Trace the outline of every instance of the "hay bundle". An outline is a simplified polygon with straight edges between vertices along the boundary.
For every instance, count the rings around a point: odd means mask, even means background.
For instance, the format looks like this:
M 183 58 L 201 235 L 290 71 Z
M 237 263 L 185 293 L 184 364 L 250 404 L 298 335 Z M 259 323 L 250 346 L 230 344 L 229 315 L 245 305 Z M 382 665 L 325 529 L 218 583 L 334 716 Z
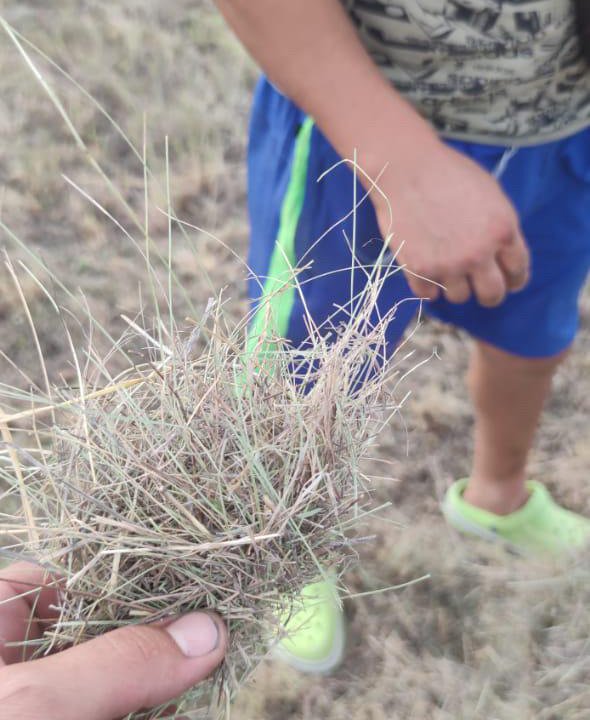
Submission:
M 42 369 L 42 389 L 26 378 L 27 391 L 0 385 L 0 401 L 29 408 L 0 418 L 0 480 L 5 491 L 1 499 L 0 534 L 9 539 L 2 549 L 3 557 L 32 559 L 62 577 L 57 619 L 34 649 L 39 656 L 118 627 L 206 608 L 217 610 L 229 624 L 230 644 L 226 661 L 208 688 L 201 687 L 178 701 L 178 714 L 223 715 L 229 700 L 281 632 L 281 620 L 295 610 L 300 589 L 330 569 L 338 577 L 355 557 L 353 529 L 371 509 L 368 503 L 369 485 L 361 470 L 361 459 L 396 406 L 386 390 L 388 377 L 397 371 L 392 363 L 385 364 L 386 330 L 394 312 L 381 318 L 375 304 L 389 273 L 400 271 L 385 254 L 367 271 L 367 286 L 359 295 L 346 267 L 341 282 L 351 284 L 350 304 L 333 312 L 344 324 L 329 321 L 317 329 L 309 317 L 310 343 L 302 351 L 288 347 L 263 322 L 261 335 L 244 351 L 247 320 L 228 331 L 222 303 L 214 303 L 190 333 L 176 327 L 177 295 L 186 302 L 188 293 L 174 271 L 173 250 L 181 239 L 199 255 L 200 250 L 186 234 L 196 228 L 179 220 L 172 206 L 166 138 L 166 187 L 159 187 L 147 159 L 146 136 L 139 151 L 96 100 L 85 94 L 139 164 L 144 186 L 145 214 L 143 220 L 97 162 L 53 88 L 30 55 L 34 51 L 76 87 L 80 86 L 0 18 L 0 24 L 24 59 L 119 211 L 125 211 L 122 219 L 71 181 L 72 185 L 130 241 L 147 273 L 139 289 L 143 314 L 157 317 L 151 335 L 131 321 L 129 333 L 106 354 L 97 351 L 92 340 L 111 336 L 92 314 L 85 299 L 70 291 L 36 254 L 3 224 L 2 229 L 34 267 L 24 270 L 63 323 L 77 377 L 76 387 L 52 388 L 32 315 L 13 267 L 8 263 Z M 167 253 L 150 236 L 151 194 L 160 198 L 168 228 Z M 299 292 L 294 270 L 268 284 L 276 295 Z M 73 307 L 87 342 L 75 342 L 68 332 Z M 128 371 L 114 377 L 110 361 L 115 357 Z M 143 717 L 160 718 L 164 710 L 158 707 Z M 65 295 L 66 309 L 54 295 L 56 290 Z M 146 339 L 152 355 L 143 363 Z M 154 301 L 146 310 L 144 292 Z
M 392 406 L 383 395 L 387 370 L 382 361 L 388 317 L 370 322 L 379 283 L 373 283 L 353 321 L 328 333 L 314 333 L 306 350 L 293 350 L 280 341 L 262 340 L 247 353 L 243 348 L 243 327 L 227 332 L 219 304 L 210 308 L 207 318 L 188 336 L 176 331 L 167 347 L 158 342 L 158 356 L 100 388 L 83 379 L 83 396 L 62 395 L 61 402 L 5 419 L 2 431 L 13 462 L 9 472 L 2 472 L 20 496 L 24 520 L 6 522 L 0 530 L 16 538 L 11 548 L 65 577 L 58 618 L 35 650 L 39 654 L 82 641 L 125 624 L 156 621 L 166 616 L 206 608 L 216 609 L 228 623 L 231 638 L 228 658 L 209 688 L 199 688 L 179 701 L 178 712 L 219 713 L 281 632 L 280 619 L 296 609 L 298 591 L 330 568 L 341 574 L 354 554 L 350 528 L 366 513 L 367 487 L 359 464 Z M 28 430 L 41 452 L 17 451 L 8 428 L 33 419 Z M 133 324 L 127 342 L 145 342 L 146 333 Z M 52 413 L 53 421 L 42 425 L 40 415 Z M 160 718 L 160 708 L 145 717 Z

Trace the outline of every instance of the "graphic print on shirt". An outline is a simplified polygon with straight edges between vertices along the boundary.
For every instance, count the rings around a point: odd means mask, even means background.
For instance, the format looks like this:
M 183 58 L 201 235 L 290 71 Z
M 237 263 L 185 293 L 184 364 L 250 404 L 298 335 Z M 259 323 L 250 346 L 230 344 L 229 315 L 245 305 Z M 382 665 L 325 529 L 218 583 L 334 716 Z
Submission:
M 590 69 L 581 54 L 573 0 L 344 0 L 345 5 L 371 55 L 397 89 L 411 101 L 443 134 L 486 142 L 537 142 L 551 140 L 590 125 Z

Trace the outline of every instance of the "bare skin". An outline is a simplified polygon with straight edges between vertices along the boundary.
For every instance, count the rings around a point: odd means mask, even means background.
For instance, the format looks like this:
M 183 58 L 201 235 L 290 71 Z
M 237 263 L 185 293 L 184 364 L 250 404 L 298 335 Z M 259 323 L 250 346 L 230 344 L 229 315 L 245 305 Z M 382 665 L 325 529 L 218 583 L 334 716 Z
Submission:
M 528 494 L 525 485 L 527 459 L 554 373 L 567 353 L 562 353 L 554 357 L 531 360 L 506 353 L 482 342 L 476 342 L 473 352 L 468 377 L 468 382 L 475 410 L 475 442 L 472 472 L 464 497 L 467 502 L 500 515 L 508 514 L 525 504 Z

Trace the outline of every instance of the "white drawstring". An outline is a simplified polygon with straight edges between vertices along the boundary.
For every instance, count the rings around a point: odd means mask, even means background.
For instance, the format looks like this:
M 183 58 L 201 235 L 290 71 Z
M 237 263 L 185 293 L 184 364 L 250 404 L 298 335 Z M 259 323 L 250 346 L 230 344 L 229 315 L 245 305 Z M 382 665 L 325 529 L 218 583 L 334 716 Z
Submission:
M 504 173 L 510 161 L 515 155 L 518 151 L 517 147 L 512 146 L 507 148 L 503 153 L 498 163 L 492 173 L 496 179 L 500 179 Z

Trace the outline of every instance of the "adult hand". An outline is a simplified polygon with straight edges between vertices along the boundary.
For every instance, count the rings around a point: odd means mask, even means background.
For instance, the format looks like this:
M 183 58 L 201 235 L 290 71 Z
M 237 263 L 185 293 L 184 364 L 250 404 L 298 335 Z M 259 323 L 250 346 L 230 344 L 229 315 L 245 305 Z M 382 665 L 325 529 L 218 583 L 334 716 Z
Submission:
M 11 647 L 10 643 L 41 637 L 43 621 L 54 615 L 51 608 L 56 599 L 56 591 L 47 585 L 48 579 L 43 570 L 33 565 L 18 563 L 0 571 L 0 719 L 6 720 L 114 720 L 135 711 L 159 705 L 173 699 L 208 676 L 223 659 L 227 636 L 224 626 L 217 616 L 207 613 L 192 613 L 165 624 L 129 627 L 111 632 L 83 644 L 44 658 L 23 662 L 23 647 Z
M 495 179 L 468 158 L 436 139 L 421 147 L 420 151 L 408 150 L 407 161 L 402 158 L 386 170 L 379 185 L 391 202 L 391 210 L 382 199 L 375 201 L 380 227 L 385 238 L 390 233 L 390 245 L 400 264 L 404 266 L 409 284 L 416 296 L 435 300 L 442 291 L 448 300 L 455 303 L 465 302 L 473 292 L 481 305 L 495 306 L 501 303 L 508 292 L 521 289 L 529 279 L 529 253 L 521 233 L 516 212 Z M 444 289 L 429 280 L 439 283 Z

